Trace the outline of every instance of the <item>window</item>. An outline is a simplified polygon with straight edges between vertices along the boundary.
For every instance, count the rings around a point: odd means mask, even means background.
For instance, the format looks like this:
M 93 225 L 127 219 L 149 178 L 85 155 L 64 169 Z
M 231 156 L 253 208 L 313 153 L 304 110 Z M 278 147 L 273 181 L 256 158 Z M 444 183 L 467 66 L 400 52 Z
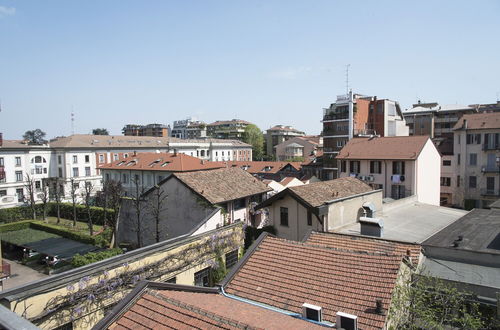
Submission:
M 77 155 L 73 155 L 73 164 L 77 164 L 78 162 L 78 156 Z
M 175 276 L 171 278 L 166 281 L 165 282 L 165 283 L 169 283 L 176 284 L 176 278 Z
M 208 267 L 204 269 L 199 271 L 194 274 L 194 285 L 199 286 L 207 287 L 210 286 L 210 267 Z
M 104 163 L 104 155 L 103 154 L 99 154 L 99 163 Z
M 246 198 L 240 198 L 242 199 L 235 200 L 233 206 L 234 204 L 234 209 L 237 210 L 245 208 L 246 204 Z
M 341 172 L 344 172 L 345 174 L 346 170 L 346 161 L 341 161 Z
M 451 166 L 451 160 L 443 160 L 443 166 Z
M 461 141 L 460 136 L 459 134 L 457 137 L 457 142 L 459 145 Z
M 476 188 L 477 184 L 477 177 L 475 176 L 469 176 L 469 188 Z
M 0 167 L 4 167 L 4 158 L 2 157 L 0 157 Z
M 114 154 L 113 157 L 114 161 L 120 160 L 119 159 L 119 155 L 118 154 Z
M 23 176 L 22 171 L 17 171 L 15 172 L 16 182 L 22 182 L 23 180 Z
M 128 184 L 128 176 L 127 174 L 123 174 L 122 177 L 122 182 L 126 184 L 127 182 Z
M 469 158 L 469 165 L 474 166 L 478 165 L 477 164 L 477 154 L 473 153 L 471 153 Z
M 373 174 L 380 174 L 381 172 L 381 162 L 379 161 L 370 161 L 370 173 Z
M 238 258 L 239 252 L 237 248 L 236 250 L 234 250 L 225 254 L 225 257 L 226 269 L 228 269 L 234 266 L 238 261 Z
M 20 189 L 16 189 L 16 193 L 18 197 L 18 202 L 23 202 L 24 200 L 24 193 L 23 188 L 18 188 Z
M 91 176 L 91 168 L 89 167 L 85 167 L 85 176 Z
M 46 174 L 47 174 L 47 168 L 43 168 L 43 173 Z
M 495 178 L 493 177 L 487 177 L 486 188 L 489 194 L 490 193 L 494 193 L 495 182 Z
M 73 183 L 73 190 L 75 190 L 75 191 L 79 189 L 79 184 L 80 183 L 77 182 Z
M 350 169 L 350 173 L 356 173 L 356 174 L 360 172 L 360 161 L 350 161 L 349 163 Z
M 15 157 L 15 166 L 21 166 L 21 157 Z
M 5 190 L 0 190 L 0 197 L 5 196 L 7 195 L 7 191 Z
M 90 156 L 89 155 L 85 155 L 85 163 L 89 163 L 90 161 Z
M 461 157 L 459 153 L 457 155 L 457 164 L 460 165 L 461 161 Z
M 280 207 L 280 224 L 283 226 L 288 226 L 288 208 L 284 207 Z
M 457 175 L 457 187 L 460 187 L 460 175 Z
M 58 163 L 59 165 L 62 164 L 62 156 L 60 155 L 58 155 Z
M 481 134 L 474 134 L 474 142 L 477 144 L 481 144 Z
M 392 166 L 393 164 L 392 174 L 399 175 L 404 175 L 405 173 L 405 162 L 403 161 L 393 161 Z
M 79 175 L 79 169 L 75 167 L 76 168 L 71 169 L 73 170 L 73 177 L 78 177 Z
M 59 177 L 63 177 L 63 170 L 60 166 L 58 169 L 58 175 Z
M 134 177 L 134 183 L 140 184 L 140 176 L 137 174 L 135 174 Z
M 308 210 L 307 215 L 307 224 L 308 226 L 312 226 L 312 212 Z
M 451 186 L 451 178 L 447 177 L 441 177 L 441 184 L 439 185 L 444 186 Z
M 472 144 L 473 142 L 473 134 L 467 134 L 466 137 L 466 144 Z
M 35 188 L 38 192 L 41 188 L 41 181 L 35 181 Z
M 128 154 L 126 152 L 124 155 L 124 158 L 127 158 L 128 156 Z M 103 155 L 102 154 L 102 156 L 103 156 Z

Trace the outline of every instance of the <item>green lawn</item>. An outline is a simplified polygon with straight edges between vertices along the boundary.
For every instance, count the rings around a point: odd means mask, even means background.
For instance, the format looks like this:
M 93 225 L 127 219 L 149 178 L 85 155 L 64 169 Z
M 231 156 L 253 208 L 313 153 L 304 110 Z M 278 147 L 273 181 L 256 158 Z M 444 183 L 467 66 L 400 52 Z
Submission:
M 23 245 L 27 243 L 33 242 L 50 238 L 56 238 L 61 236 L 43 231 L 29 228 L 25 229 L 0 233 L 0 240 L 8 242 L 17 245 Z
M 59 226 L 63 227 L 63 228 L 74 232 L 86 234 L 88 235 L 89 231 L 87 223 L 78 221 L 76 223 L 76 227 L 73 227 L 73 221 L 71 220 L 61 218 L 59 224 L 57 224 L 57 217 L 47 217 L 46 221 L 50 224 Z M 96 233 L 102 230 L 103 226 L 94 224 L 93 229 L 94 233 Z M 44 220 L 39 220 L 42 221 Z

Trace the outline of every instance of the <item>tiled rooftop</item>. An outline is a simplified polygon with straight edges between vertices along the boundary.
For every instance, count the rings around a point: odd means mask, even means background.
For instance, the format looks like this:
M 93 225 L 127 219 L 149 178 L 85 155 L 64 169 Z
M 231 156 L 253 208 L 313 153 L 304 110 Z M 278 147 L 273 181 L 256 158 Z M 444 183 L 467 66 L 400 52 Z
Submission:
M 118 319 L 107 328 L 112 329 L 161 329 L 165 328 L 184 329 L 321 329 L 321 326 L 277 312 L 226 297 L 217 292 L 210 293 L 204 292 L 191 292 L 180 289 L 167 289 L 147 288 L 138 298 L 132 306 L 126 308 Z
M 429 138 L 428 136 L 397 136 L 393 137 L 356 138 L 349 140 L 347 144 L 343 147 L 336 158 L 339 159 L 348 159 L 359 160 L 363 159 L 376 160 L 408 160 L 417 159 L 421 151 Z
M 159 171 L 178 172 L 204 170 L 209 169 L 222 168 L 223 165 L 212 162 L 202 160 L 198 158 L 180 153 L 176 154 L 172 153 L 157 153 L 149 152 L 147 153 L 137 153 L 126 158 L 112 163 L 99 165 L 100 169 L 128 170 L 151 171 Z
M 392 255 L 406 256 L 408 250 L 413 262 L 418 264 L 421 248 L 419 244 L 406 243 L 381 239 L 335 233 L 326 233 L 312 232 L 305 242 L 309 244 L 314 245 L 353 251 L 375 253 L 384 253 Z
M 298 162 L 262 161 L 227 161 L 218 163 L 224 164 L 227 167 L 238 167 L 243 169 L 252 174 L 269 173 L 273 174 L 278 172 L 289 164 L 296 170 L 300 171 L 302 163 Z
M 468 114 L 463 115 L 454 126 L 454 130 L 463 128 L 464 120 L 467 120 L 467 129 L 496 129 L 500 128 L 500 112 L 494 112 L 490 113 L 486 113 Z
M 251 253 L 245 263 L 228 279 L 224 289 L 227 293 L 297 313 L 301 313 L 301 306 L 305 303 L 322 306 L 324 320 L 334 323 L 337 311 L 358 315 L 358 324 L 360 329 L 383 328 L 387 316 L 375 312 L 376 300 L 380 298 L 385 312 L 389 306 L 392 293 L 402 261 L 401 256 L 388 255 L 383 253 L 372 253 L 337 250 L 303 243 L 292 242 L 267 236 L 260 243 Z
M 250 174 L 239 168 L 222 168 L 213 170 L 190 172 L 177 173 L 172 174 L 189 187 L 212 203 L 214 204 L 237 199 L 253 195 L 264 193 L 273 189 L 267 187 L 264 183 Z
M 365 183 L 355 178 L 347 177 L 333 180 L 312 183 L 305 185 L 297 186 L 288 188 L 300 198 L 313 207 L 317 207 L 322 205 L 327 202 L 337 199 L 347 197 L 358 194 L 372 191 L 374 189 Z

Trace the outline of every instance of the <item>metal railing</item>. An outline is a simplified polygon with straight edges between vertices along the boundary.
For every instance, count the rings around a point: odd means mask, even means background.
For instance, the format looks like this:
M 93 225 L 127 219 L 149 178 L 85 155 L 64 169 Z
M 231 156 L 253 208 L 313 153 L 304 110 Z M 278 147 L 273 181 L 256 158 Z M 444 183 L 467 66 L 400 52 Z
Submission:
M 354 135 L 377 135 L 376 130 L 372 129 L 354 129 Z
M 500 150 L 500 144 L 498 143 L 484 143 L 483 146 L 482 150 Z
M 486 165 L 481 168 L 481 171 L 484 173 L 498 173 L 500 172 L 500 168 L 498 166 L 494 165 L 495 166 L 490 166 Z
M 487 189 L 481 189 L 480 192 L 482 196 L 500 196 L 500 190 L 496 189 L 489 189 L 485 188 Z

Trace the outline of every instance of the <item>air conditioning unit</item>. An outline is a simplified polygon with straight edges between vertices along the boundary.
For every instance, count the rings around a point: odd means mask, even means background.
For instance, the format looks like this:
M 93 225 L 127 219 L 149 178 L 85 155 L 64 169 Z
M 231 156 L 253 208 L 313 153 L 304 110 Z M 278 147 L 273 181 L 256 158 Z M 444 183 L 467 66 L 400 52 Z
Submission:
M 366 180 L 370 182 L 373 182 L 374 180 L 374 176 L 370 175 L 366 177 L 368 178 Z
M 351 177 L 358 178 L 359 176 L 359 174 L 357 173 L 350 173 L 349 177 L 350 176 Z
M 305 302 L 302 306 L 302 316 L 307 319 L 319 322 L 322 322 L 322 307 L 306 303 Z
M 400 175 L 400 182 L 404 182 L 405 180 L 405 176 L 404 175 Z
M 356 330 L 358 329 L 357 324 L 357 316 L 354 315 L 341 312 L 337 312 L 336 317 L 336 328 L 339 329 L 352 330 Z
M 364 180 L 362 181 L 366 180 L 366 177 L 364 175 L 362 175 L 358 176 L 359 181 L 360 180 Z

